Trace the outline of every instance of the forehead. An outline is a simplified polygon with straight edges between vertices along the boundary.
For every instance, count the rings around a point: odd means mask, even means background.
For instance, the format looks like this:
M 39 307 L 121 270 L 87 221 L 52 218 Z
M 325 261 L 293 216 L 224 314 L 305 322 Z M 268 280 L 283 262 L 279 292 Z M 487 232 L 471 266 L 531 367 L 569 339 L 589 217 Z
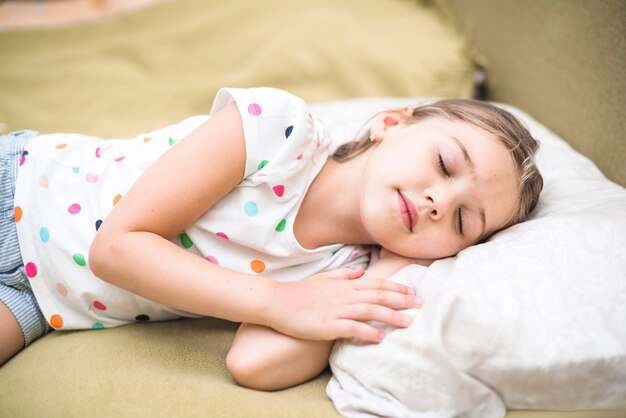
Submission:
M 431 132 L 434 134 L 455 134 L 461 136 L 465 141 L 478 143 L 488 141 L 489 142 L 493 141 L 495 144 L 484 144 L 487 146 L 493 146 L 502 145 L 504 151 L 507 151 L 501 140 L 493 134 L 471 123 L 455 119 L 448 119 L 437 116 L 431 116 L 415 121 L 416 128 L 422 130 Z

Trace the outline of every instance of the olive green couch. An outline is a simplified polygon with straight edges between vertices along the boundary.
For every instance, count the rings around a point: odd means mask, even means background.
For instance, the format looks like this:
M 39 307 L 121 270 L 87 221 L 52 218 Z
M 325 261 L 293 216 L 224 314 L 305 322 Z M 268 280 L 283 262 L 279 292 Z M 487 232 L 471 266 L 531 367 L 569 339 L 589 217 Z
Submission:
M 517 1 L 509 0 L 451 0 L 445 3 L 446 8 L 461 29 L 476 61 L 486 67 L 488 74 L 488 99 L 513 104 L 524 110 L 570 143 L 573 147 L 593 160 L 609 179 L 626 187 L 626 119 L 624 111 L 626 104 L 626 2 L 619 0 L 588 1 L 584 0 Z
M 595 161 L 610 179 L 626 185 L 624 128 L 626 48 L 626 3 L 618 0 L 593 1 L 437 0 L 252 1 L 170 0 L 137 12 L 93 23 L 61 28 L 0 32 L 0 123 L 5 131 L 29 128 L 47 132 L 79 132 L 109 137 L 128 137 L 176 122 L 188 116 L 208 112 L 214 93 L 223 86 L 271 85 L 289 90 L 311 101 L 325 101 L 368 96 L 441 97 L 472 97 L 475 65 L 483 66 L 487 73 L 486 98 L 513 104 L 535 117 Z M 224 359 L 237 324 L 210 318 L 134 325 L 100 331 L 56 332 L 40 339 L 0 368 L 0 417 L 333 417 L 338 415 L 325 393 L 328 371 L 312 381 L 285 391 L 266 393 L 237 387 L 226 371 Z M 509 411 L 508 418 L 623 417 L 626 411 Z

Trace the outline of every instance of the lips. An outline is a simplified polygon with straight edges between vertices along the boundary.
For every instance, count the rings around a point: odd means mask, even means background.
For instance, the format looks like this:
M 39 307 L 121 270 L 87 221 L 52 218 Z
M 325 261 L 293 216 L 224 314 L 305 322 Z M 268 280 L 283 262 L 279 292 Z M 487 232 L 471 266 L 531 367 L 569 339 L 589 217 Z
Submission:
M 401 215 L 404 223 L 408 230 L 412 232 L 413 228 L 418 222 L 418 216 L 417 209 L 414 203 L 407 197 L 398 190 L 398 203 Z

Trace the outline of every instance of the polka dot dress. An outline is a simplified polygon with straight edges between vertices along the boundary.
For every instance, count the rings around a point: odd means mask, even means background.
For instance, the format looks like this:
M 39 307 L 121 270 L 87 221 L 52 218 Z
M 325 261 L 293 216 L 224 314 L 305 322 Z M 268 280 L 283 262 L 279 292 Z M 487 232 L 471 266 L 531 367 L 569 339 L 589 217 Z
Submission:
M 106 217 L 146 168 L 204 121 L 206 117 L 196 117 L 151 133 L 124 140 L 99 138 L 70 134 L 43 135 L 31 141 L 20 164 L 15 199 L 15 217 L 25 270 L 42 311 L 52 327 L 58 330 L 81 329 L 101 329 L 136 322 L 154 321 L 197 316 L 158 304 L 96 278 L 88 267 L 89 245 Z M 303 100 L 284 91 L 270 88 L 222 89 L 214 99 L 213 114 L 235 100 L 242 118 L 247 156 L 244 179 L 236 188 L 173 240 L 175 244 L 213 264 L 254 275 L 265 275 L 273 279 L 286 281 L 299 280 L 326 269 L 368 264 L 369 255 L 366 249 L 336 245 L 307 250 L 298 244 L 293 233 L 293 223 L 305 192 L 327 159 L 330 140 L 322 123 L 309 114 Z M 219 280 L 218 276 L 206 280 Z

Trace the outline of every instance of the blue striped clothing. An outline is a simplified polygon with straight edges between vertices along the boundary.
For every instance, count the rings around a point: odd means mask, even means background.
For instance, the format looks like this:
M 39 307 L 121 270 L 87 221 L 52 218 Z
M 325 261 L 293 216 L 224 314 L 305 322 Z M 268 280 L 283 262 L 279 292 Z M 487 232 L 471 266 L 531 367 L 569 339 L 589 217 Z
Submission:
M 23 157 L 25 147 L 29 140 L 38 135 L 37 131 L 19 131 L 0 137 L 0 301 L 4 303 L 16 318 L 24 334 L 25 344 L 28 345 L 51 329 L 45 320 L 41 312 L 34 296 L 25 272 L 19 246 L 15 223 L 20 214 L 15 212 L 14 204 L 15 181 L 20 162 Z

